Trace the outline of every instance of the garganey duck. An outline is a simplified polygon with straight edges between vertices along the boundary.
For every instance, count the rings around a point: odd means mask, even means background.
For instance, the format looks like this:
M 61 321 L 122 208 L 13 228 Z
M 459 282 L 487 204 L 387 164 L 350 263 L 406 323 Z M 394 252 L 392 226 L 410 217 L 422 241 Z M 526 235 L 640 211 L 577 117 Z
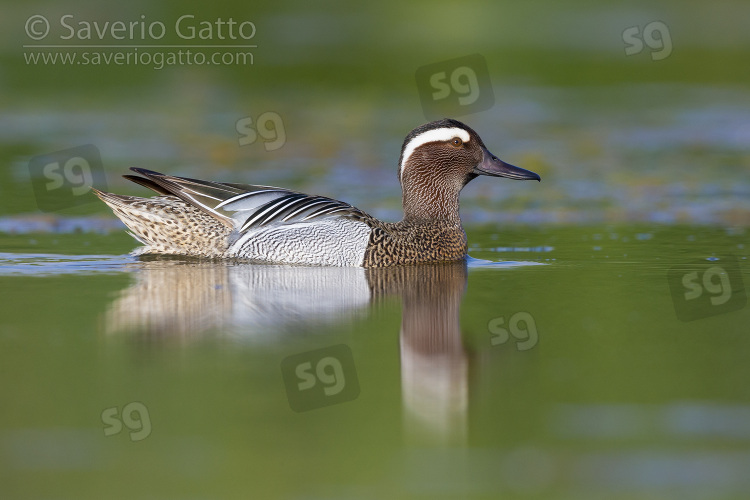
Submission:
M 402 188 L 403 220 L 396 223 L 383 222 L 344 202 L 276 187 L 214 182 L 171 176 L 139 168 L 130 168 L 141 176 L 127 175 L 123 177 L 156 191 L 160 196 L 142 198 L 94 191 L 130 229 L 130 234 L 146 246 L 134 250 L 134 254 L 166 254 L 218 258 L 235 258 L 261 262 L 316 265 L 379 267 L 403 264 L 462 260 L 467 256 L 467 240 L 459 215 L 459 193 L 466 184 L 480 175 L 540 181 L 539 174 L 505 163 L 490 153 L 477 133 L 460 121 L 444 119 L 420 126 L 409 133 L 402 146 L 398 173 Z

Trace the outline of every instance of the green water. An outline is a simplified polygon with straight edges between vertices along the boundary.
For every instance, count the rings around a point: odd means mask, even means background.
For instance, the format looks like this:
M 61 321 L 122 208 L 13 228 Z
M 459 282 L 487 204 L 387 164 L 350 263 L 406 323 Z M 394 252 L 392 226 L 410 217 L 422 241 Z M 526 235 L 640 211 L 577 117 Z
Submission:
M 113 5 L 67 0 L 53 4 L 33 1 L 3 7 L 0 42 L 0 431 L 0 498 L 366 498 L 745 499 L 750 491 L 750 407 L 747 298 L 750 209 L 750 42 L 747 4 L 728 0 L 704 2 L 379 2 L 360 7 L 346 2 L 167 2 Z M 87 186 L 143 197 L 147 191 L 121 178 L 133 166 L 210 180 L 281 186 L 343 200 L 386 220 L 399 220 L 401 197 L 396 168 L 403 137 L 437 111 L 468 123 L 499 158 L 542 175 L 542 183 L 477 178 L 462 192 L 461 209 L 473 258 L 466 264 L 376 270 L 257 266 L 175 259 L 137 260 L 127 254 L 137 245 Z M 167 66 L 27 64 L 34 43 L 112 44 L 100 53 L 134 52 L 120 39 L 61 40 L 63 14 L 72 22 L 161 21 L 169 30 L 159 44 L 186 44 L 171 28 L 177 18 L 251 20 L 257 28 L 253 64 Z M 479 107 L 438 107 L 429 81 L 447 82 L 466 65 L 478 74 Z M 27 32 L 40 14 L 53 24 L 49 37 L 32 41 Z M 79 154 L 92 169 L 90 178 L 72 161 Z M 456 80 L 451 99 L 471 80 Z
M 475 260 L 462 264 L 376 271 L 233 265 L 169 259 L 140 262 L 114 253 L 112 239 L 85 235 L 31 244 L 16 236 L 15 254 L 0 256 L 2 368 L 3 489 L 16 498 L 224 497 L 477 497 L 623 497 L 686 495 L 692 491 L 721 492 L 721 498 L 743 498 L 746 492 L 748 425 L 747 307 L 718 313 L 705 303 L 694 305 L 703 317 L 687 322 L 677 319 L 668 271 L 682 262 L 704 274 L 708 264 L 727 265 L 724 256 L 734 256 L 741 265 L 741 280 L 749 281 L 745 232 L 692 227 L 614 225 L 582 228 L 520 227 L 498 231 L 486 227 L 468 231 Z M 358 391 L 331 405 L 320 394 L 293 412 L 282 369 L 282 360 L 343 344 L 351 350 L 352 360 L 344 359 L 344 383 L 357 379 Z M 73 241 L 87 241 L 92 254 L 75 259 L 63 255 Z M 109 409 L 116 418 L 131 403 L 132 418 L 117 428 L 101 414 Z M 57 254 L 42 258 L 29 253 L 42 246 Z

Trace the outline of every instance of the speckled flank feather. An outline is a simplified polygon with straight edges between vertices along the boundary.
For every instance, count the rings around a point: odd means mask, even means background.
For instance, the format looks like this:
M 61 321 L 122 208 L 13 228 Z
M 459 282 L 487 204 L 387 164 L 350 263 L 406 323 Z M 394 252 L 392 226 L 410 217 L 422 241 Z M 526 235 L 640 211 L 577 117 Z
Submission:
M 226 226 L 213 217 L 173 196 L 162 196 L 147 198 L 117 195 L 94 190 L 95 194 L 106 203 L 131 231 L 132 235 L 145 245 L 133 253 L 140 254 L 148 253 L 186 255 L 209 257 L 224 257 L 231 229 Z

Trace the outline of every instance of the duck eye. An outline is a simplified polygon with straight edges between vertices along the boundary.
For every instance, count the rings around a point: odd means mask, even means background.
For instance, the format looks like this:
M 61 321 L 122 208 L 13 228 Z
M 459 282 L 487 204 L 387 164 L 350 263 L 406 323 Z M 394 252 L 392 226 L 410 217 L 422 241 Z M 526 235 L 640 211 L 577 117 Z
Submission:
M 463 143 L 461 139 L 457 137 L 454 137 L 451 141 L 451 143 L 455 146 L 461 146 Z

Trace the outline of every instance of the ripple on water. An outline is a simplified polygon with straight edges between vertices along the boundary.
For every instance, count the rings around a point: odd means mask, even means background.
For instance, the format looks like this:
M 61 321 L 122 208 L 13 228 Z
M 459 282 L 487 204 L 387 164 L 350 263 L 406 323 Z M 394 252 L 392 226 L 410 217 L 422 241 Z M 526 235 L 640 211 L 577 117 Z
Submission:
M 529 266 L 548 265 L 544 263 L 531 261 L 493 261 L 475 258 L 468 256 L 467 259 L 467 267 L 471 269 L 496 268 L 513 268 Z
M 126 266 L 134 262 L 136 258 L 126 255 L 115 256 L 107 255 L 71 255 L 49 254 L 30 254 L 0 253 L 0 276 L 49 276 L 65 274 L 117 274 L 127 271 Z

